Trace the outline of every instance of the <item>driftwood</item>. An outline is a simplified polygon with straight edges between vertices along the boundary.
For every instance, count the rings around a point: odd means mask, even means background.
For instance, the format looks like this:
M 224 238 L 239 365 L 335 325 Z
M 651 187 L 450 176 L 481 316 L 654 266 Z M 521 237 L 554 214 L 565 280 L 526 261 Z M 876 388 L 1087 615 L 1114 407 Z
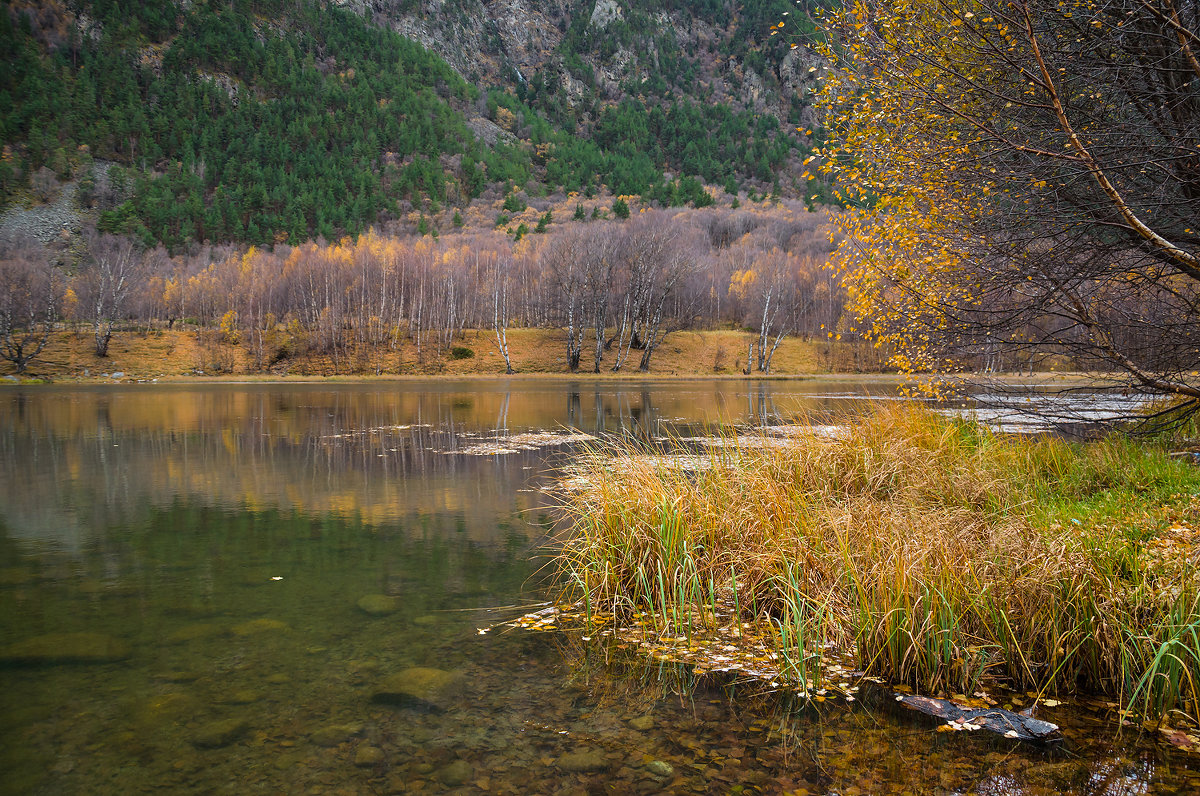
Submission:
M 1057 739 L 1059 728 L 1056 724 L 1039 720 L 1011 711 L 998 708 L 978 709 L 963 708 L 948 700 L 916 695 L 897 695 L 897 700 L 909 708 L 944 720 L 964 729 L 984 729 L 1011 738 L 1027 741 L 1047 741 Z

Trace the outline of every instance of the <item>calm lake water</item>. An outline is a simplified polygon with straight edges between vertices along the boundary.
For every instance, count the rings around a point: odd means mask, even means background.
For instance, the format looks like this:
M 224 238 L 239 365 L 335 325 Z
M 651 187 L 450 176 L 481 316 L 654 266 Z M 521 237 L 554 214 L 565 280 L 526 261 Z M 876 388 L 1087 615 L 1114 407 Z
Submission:
M 1042 749 L 976 733 L 946 733 L 897 706 L 888 692 L 800 709 L 736 682 L 692 682 L 689 673 L 559 634 L 479 631 L 544 601 L 545 544 L 553 530 L 546 484 L 571 451 L 544 433 L 689 433 L 715 422 L 774 422 L 803 412 L 819 423 L 890 396 L 889 384 L 819 381 L 513 381 L 343 385 L 239 385 L 0 389 L 0 793 L 225 793 L 838 793 L 1123 794 L 1200 792 L 1197 761 L 1129 731 L 1115 738 L 1110 707 L 1086 701 L 1037 714 L 1064 726 L 1065 743 Z

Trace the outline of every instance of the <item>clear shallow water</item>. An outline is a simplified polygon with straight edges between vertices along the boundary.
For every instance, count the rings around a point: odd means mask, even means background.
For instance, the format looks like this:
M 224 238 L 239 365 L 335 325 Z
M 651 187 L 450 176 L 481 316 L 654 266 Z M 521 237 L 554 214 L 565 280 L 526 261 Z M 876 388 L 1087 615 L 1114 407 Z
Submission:
M 891 393 L 888 385 L 775 381 L 576 382 L 550 380 L 337 386 L 248 385 L 7 389 L 0 402 L 0 793 L 581 793 L 585 792 L 772 793 L 1190 793 L 1200 791 L 1196 760 L 1129 733 L 1114 739 L 1105 707 L 1071 705 L 1039 715 L 1064 725 L 1067 742 L 1053 750 L 1025 747 L 975 733 L 942 733 L 898 708 L 888 693 L 867 696 L 853 708 L 829 703 L 801 711 L 735 683 L 690 683 L 688 673 L 553 634 L 477 632 L 543 599 L 539 571 L 550 519 L 540 486 L 569 452 L 529 432 L 687 434 L 706 422 L 771 421 L 803 411 L 817 423 Z M 373 700 L 392 676 L 415 667 L 449 673 L 455 685 L 425 703 L 391 704 Z M 35 661 L 31 643 L 74 654 L 114 660 Z M 393 597 L 372 615 L 358 605 L 369 594 Z

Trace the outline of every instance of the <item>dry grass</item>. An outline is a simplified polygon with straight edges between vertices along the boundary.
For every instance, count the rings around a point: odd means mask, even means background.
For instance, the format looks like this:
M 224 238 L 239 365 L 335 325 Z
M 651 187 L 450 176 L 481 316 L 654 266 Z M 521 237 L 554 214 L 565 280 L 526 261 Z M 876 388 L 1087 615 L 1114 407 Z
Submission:
M 781 656 L 811 665 L 829 645 L 852 652 L 863 670 L 925 690 L 968 694 L 983 677 L 1003 677 L 1014 686 L 1058 693 L 1081 691 L 1110 695 L 1153 716 L 1179 710 L 1196 717 L 1200 690 L 1200 609 L 1193 528 L 1200 506 L 1200 474 L 1151 448 L 1115 439 L 1079 447 L 1054 439 L 1012 439 L 909 408 L 886 408 L 851 425 L 840 437 L 799 436 L 789 447 L 717 446 L 705 453 L 700 466 L 679 467 L 673 458 L 629 449 L 591 452 L 565 501 L 574 525 L 560 556 L 569 601 L 584 596 L 592 610 L 655 614 L 669 623 L 713 621 L 717 602 L 732 593 L 741 619 L 772 630 Z
M 265 365 L 256 366 L 248 344 L 224 342 L 217 330 L 148 328 L 118 331 L 112 338 L 108 358 L 95 357 L 89 328 L 56 333 L 42 355 L 29 366 L 27 375 L 58 380 L 94 377 L 103 373 L 121 372 L 130 378 L 173 378 L 201 373 L 207 375 L 317 376 L 401 374 L 424 375 L 503 375 L 505 368 L 490 330 L 467 330 L 453 345 L 469 349 L 473 355 L 462 359 L 427 348 L 421 355 L 408 340 L 394 347 L 384 345 L 343 352 L 339 357 L 307 351 L 282 333 L 276 334 Z M 737 375 L 744 364 L 750 333 L 717 329 L 713 331 L 678 331 L 670 334 L 653 357 L 650 375 Z M 878 353 L 865 344 L 812 342 L 791 338 L 784 341 L 775 355 L 772 372 L 777 375 L 840 372 L 877 372 L 882 367 Z M 508 340 L 514 368 L 519 374 L 566 374 L 564 331 L 551 329 L 509 329 Z M 636 375 L 636 359 L 618 375 Z M 11 364 L 0 362 L 0 374 L 12 373 Z M 601 365 L 602 374 L 611 375 L 611 362 Z

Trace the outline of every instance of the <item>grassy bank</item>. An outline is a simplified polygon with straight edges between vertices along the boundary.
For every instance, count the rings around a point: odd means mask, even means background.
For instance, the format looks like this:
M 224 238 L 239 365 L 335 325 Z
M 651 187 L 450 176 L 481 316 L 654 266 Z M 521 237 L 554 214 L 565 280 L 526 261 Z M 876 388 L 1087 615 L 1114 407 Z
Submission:
M 1107 696 L 1144 716 L 1197 715 L 1200 704 L 1200 584 L 1195 565 L 1200 552 L 1200 470 L 1171 458 L 1154 445 L 1115 439 L 1086 444 L 995 435 L 979 427 L 906 407 L 882 410 L 833 433 L 796 435 L 784 444 L 729 440 L 696 454 L 668 455 L 630 448 L 591 452 L 569 483 L 565 506 L 573 522 L 559 559 L 567 604 L 577 600 L 591 621 L 652 634 L 657 649 L 670 640 L 693 662 L 698 648 L 717 658 L 749 644 L 775 675 L 811 694 L 838 683 L 851 668 L 931 693 L 971 694 L 989 681 L 1055 695 L 1081 692 Z
M 133 379 L 179 379 L 200 375 L 274 378 L 397 375 L 503 375 L 506 367 L 490 330 L 469 330 L 457 336 L 453 345 L 440 351 L 427 346 L 422 352 L 406 339 L 393 345 L 351 346 L 335 355 L 312 350 L 281 332 L 266 351 L 256 351 L 250 341 L 225 337 L 213 329 L 146 329 L 121 331 L 112 337 L 107 358 L 96 357 L 89 328 L 56 332 L 42 354 L 29 366 L 26 376 L 59 380 L 89 379 L 116 372 Z M 738 330 L 672 331 L 654 354 L 649 374 L 691 376 L 738 375 L 746 364 L 747 344 L 758 336 Z M 772 375 L 842 372 L 847 373 L 880 372 L 884 359 L 867 343 L 812 341 L 790 338 L 783 341 L 773 360 Z M 565 333 L 558 329 L 509 329 L 507 336 L 513 368 L 519 374 L 566 374 Z M 0 361 L 0 376 L 14 372 L 10 363 Z M 611 374 L 611 352 L 601 366 L 602 373 Z M 619 375 L 636 375 L 636 360 Z M 582 370 L 590 371 L 590 359 Z

